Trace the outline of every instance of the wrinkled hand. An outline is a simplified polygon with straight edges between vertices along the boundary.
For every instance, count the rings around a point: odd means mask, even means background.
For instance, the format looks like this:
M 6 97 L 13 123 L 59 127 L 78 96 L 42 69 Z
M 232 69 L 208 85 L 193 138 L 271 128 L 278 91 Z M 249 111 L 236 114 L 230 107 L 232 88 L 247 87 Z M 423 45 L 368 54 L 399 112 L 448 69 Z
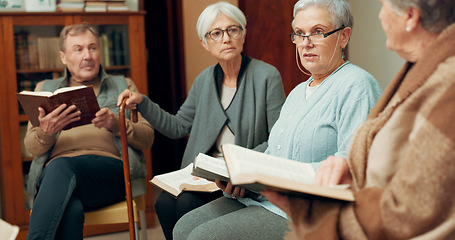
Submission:
M 136 92 L 131 92 L 130 90 L 126 89 L 118 96 L 117 106 L 119 106 L 121 105 L 124 98 L 128 98 L 125 105 L 126 109 L 136 109 L 137 105 L 138 104 L 142 102 L 143 98 L 141 94 Z
M 105 128 L 111 131 L 114 124 L 116 121 L 116 117 L 114 113 L 107 108 L 102 108 L 102 109 L 98 111 L 95 115 L 95 117 L 92 121 L 95 127 L 100 128 Z
M 285 211 L 288 216 L 292 216 L 289 214 L 291 213 L 291 209 L 288 196 L 275 191 L 267 190 L 266 191 L 262 191 L 261 194 L 266 197 L 268 201 L 269 201 L 284 211 Z
M 352 181 L 352 177 L 350 173 L 348 164 L 345 158 L 341 157 L 329 156 L 326 160 L 322 161 L 316 172 L 314 180 L 313 179 L 313 184 L 321 185 L 326 186 L 331 185 L 346 184 L 350 184 Z
M 39 114 L 38 119 L 40 123 L 39 127 L 40 127 L 41 131 L 45 134 L 51 135 L 56 134 L 60 131 L 67 125 L 73 122 L 80 120 L 80 116 L 81 112 L 76 110 L 76 106 L 71 104 L 68 108 L 66 104 L 62 104 L 47 115 L 44 109 L 40 107 L 38 108 Z
M 219 180 L 215 180 L 216 185 L 223 191 L 227 194 L 235 198 L 243 197 L 245 194 L 245 188 L 234 186 L 233 186 L 231 182 L 228 182 L 227 185 L 226 185 Z

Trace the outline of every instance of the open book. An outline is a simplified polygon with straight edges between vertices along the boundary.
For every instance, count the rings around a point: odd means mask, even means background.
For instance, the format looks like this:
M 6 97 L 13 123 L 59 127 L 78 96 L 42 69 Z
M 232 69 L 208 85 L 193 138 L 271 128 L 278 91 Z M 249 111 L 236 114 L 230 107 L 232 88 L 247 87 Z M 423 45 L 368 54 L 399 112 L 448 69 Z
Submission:
M 91 120 L 95 117 L 95 113 L 100 110 L 94 91 L 92 86 L 77 86 L 73 87 L 68 87 L 57 89 L 54 93 L 43 91 L 33 92 L 35 91 L 22 91 L 16 94 L 21 105 L 33 126 L 39 126 L 38 114 L 39 115 L 38 107 L 42 107 L 47 114 L 51 112 L 63 103 L 67 104 L 67 106 L 76 105 L 77 109 L 81 111 L 80 120 L 67 125 L 64 129 L 69 129 L 78 126 L 91 123 Z
M 199 153 L 197 157 L 195 158 L 194 162 L 194 166 L 191 174 L 195 176 L 201 177 L 207 179 L 211 181 L 218 179 L 225 182 L 229 182 L 229 174 L 224 160 L 212 157 L 203 153 Z
M 225 159 L 231 182 L 234 185 L 241 186 L 251 190 L 259 192 L 268 189 L 290 194 L 305 195 L 313 195 L 349 201 L 354 201 L 354 196 L 352 191 L 348 189 L 348 185 L 342 185 L 331 187 L 320 186 L 311 184 L 315 174 L 315 172 L 310 164 L 299 162 L 270 155 L 232 144 L 224 144 L 222 147 L 223 154 Z
M 191 175 L 193 168 L 193 163 L 184 168 L 179 170 L 168 173 L 158 175 L 152 178 L 150 182 L 162 189 L 168 192 L 176 197 L 184 191 L 214 192 L 215 191 L 220 190 L 214 182 L 201 178 Z

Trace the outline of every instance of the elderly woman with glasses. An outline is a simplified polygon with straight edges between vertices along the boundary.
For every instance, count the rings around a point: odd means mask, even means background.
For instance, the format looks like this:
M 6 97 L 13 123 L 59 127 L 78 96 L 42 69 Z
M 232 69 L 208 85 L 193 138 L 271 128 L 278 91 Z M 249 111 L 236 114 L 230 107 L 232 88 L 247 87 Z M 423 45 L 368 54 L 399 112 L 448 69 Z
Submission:
M 291 34 L 291 40 L 296 46 L 296 57 L 311 76 L 308 81 L 297 86 L 288 96 L 277 121 L 273 127 L 269 137 L 266 153 L 297 161 L 310 163 L 316 170 L 322 161 L 331 155 L 346 157 L 346 151 L 351 135 L 366 119 L 370 109 L 379 97 L 381 90 L 375 79 L 365 71 L 343 59 L 343 54 L 351 33 L 352 17 L 348 3 L 344 0 L 301 0 L 295 4 L 293 27 L 294 33 Z M 243 190 L 228 183 L 225 196 L 192 211 L 179 220 L 174 229 L 174 239 L 282 239 L 287 228 L 286 214 L 260 195 L 256 197 L 242 195 Z M 224 186 L 218 181 L 221 188 Z M 233 195 L 235 199 L 228 196 Z
M 349 158 L 329 157 L 316 172 L 315 184 L 327 185 L 345 183 L 350 183 L 355 195 L 355 204 L 326 199 L 288 197 L 274 192 L 264 193 L 274 202 L 291 215 L 292 220 L 290 224 L 293 230 L 289 235 L 289 239 L 312 239 L 313 235 L 323 239 L 455 239 L 455 164 L 455 14 L 455 1 L 439 0 L 380 0 L 382 6 L 379 16 L 384 32 L 387 37 L 386 44 L 387 48 L 396 52 L 406 63 L 391 82 L 365 122 L 358 130 L 353 138 Z
M 181 166 L 185 167 L 192 163 L 199 152 L 222 158 L 221 144 L 232 143 L 259 151 L 264 151 L 267 147 L 267 140 L 272 127 L 278 118 L 285 96 L 280 74 L 275 67 L 263 62 L 249 57 L 242 53 L 245 40 L 246 28 L 246 19 L 241 10 L 231 4 L 224 2 L 220 2 L 208 6 L 201 14 L 197 23 L 197 31 L 202 45 L 219 63 L 209 67 L 196 78 L 186 100 L 175 115 L 167 113 L 145 96 L 128 91 L 123 92 L 119 97 L 119 101 L 125 97 L 130 96 L 127 102 L 131 108 L 137 103 L 137 108 L 145 118 L 153 125 L 156 130 L 170 138 L 181 138 L 189 135 Z M 219 192 L 213 193 L 183 192 L 176 199 L 166 192 L 161 193 L 155 205 L 156 211 L 166 239 L 172 239 L 172 231 L 177 220 L 187 212 L 223 195 Z M 166 159 L 155 159 L 155 161 L 166 161 Z

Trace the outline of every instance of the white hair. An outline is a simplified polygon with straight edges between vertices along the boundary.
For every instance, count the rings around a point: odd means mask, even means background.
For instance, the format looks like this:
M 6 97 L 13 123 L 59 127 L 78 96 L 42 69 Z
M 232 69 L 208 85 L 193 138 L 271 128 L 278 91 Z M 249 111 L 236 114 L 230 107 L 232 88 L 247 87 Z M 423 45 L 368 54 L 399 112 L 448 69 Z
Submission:
M 196 26 L 197 32 L 199 37 L 206 43 L 207 43 L 206 37 L 205 37 L 217 16 L 221 13 L 232 19 L 237 22 L 242 28 L 242 35 L 246 27 L 246 18 L 244 14 L 240 9 L 233 5 L 229 3 L 225 2 L 217 2 L 206 7 L 199 17 Z
M 349 27 L 353 28 L 353 18 L 350 7 L 349 3 L 345 0 L 299 0 L 294 6 L 293 16 L 294 18 L 292 22 L 292 27 L 294 30 L 295 24 L 295 17 L 298 12 L 310 6 L 321 6 L 327 9 L 327 10 L 332 16 L 332 24 L 337 28 L 342 26 Z
M 431 33 L 439 33 L 443 31 L 447 27 L 455 22 L 455 0 L 431 0 L 433 1 L 425 0 L 387 0 L 390 4 L 391 8 L 398 14 L 403 14 L 407 10 L 412 7 L 414 7 L 420 10 L 422 27 L 427 31 Z

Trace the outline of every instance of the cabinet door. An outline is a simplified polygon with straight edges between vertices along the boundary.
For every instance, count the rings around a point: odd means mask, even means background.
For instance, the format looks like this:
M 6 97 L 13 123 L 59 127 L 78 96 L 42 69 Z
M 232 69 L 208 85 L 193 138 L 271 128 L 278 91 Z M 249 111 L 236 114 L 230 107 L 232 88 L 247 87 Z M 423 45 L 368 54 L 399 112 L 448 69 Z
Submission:
M 296 50 L 295 45 L 291 42 L 289 34 L 293 31 L 291 24 L 293 17 L 292 15 L 293 7 L 296 1 L 282 0 L 261 0 L 261 4 L 268 7 L 257 8 L 257 1 L 239 0 L 239 7 L 246 15 L 248 22 L 248 28 L 244 48 L 244 52 L 250 56 L 264 61 L 271 64 L 277 68 L 281 75 L 286 95 L 297 85 L 302 82 L 307 80 L 308 76 L 302 73 L 297 65 L 296 54 Z M 267 49 L 265 52 L 264 47 Z

